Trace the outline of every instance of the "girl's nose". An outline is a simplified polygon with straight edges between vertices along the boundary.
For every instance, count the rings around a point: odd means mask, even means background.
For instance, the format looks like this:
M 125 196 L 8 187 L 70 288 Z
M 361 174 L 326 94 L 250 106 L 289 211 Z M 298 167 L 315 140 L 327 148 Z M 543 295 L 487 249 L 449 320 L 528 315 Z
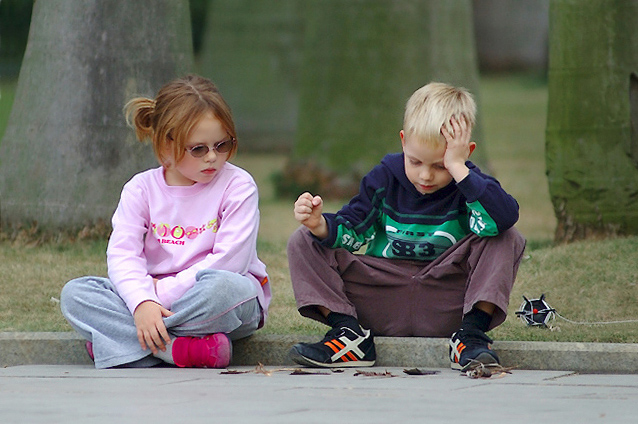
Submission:
M 205 156 L 204 155 L 204 160 L 208 162 L 214 162 L 216 159 L 216 153 L 214 149 L 209 149 L 209 150 Z

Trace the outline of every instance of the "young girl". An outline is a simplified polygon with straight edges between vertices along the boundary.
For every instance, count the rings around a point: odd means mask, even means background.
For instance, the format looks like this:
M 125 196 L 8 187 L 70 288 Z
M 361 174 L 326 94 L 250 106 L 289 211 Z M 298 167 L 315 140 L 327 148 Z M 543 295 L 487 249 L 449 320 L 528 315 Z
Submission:
M 257 185 L 247 172 L 227 162 L 237 150 L 236 132 L 230 109 L 213 83 L 205 78 L 191 75 L 169 83 L 162 88 L 155 99 L 135 98 L 126 105 L 127 119 L 140 141 L 150 139 L 161 167 L 136 174 L 123 188 L 119 204 L 112 219 L 113 229 L 107 249 L 108 278 L 84 277 L 67 282 L 61 294 L 61 312 L 72 326 L 87 340 L 87 348 L 98 369 L 119 366 L 146 367 L 165 362 L 182 367 L 226 367 L 231 359 L 232 350 L 231 341 L 248 336 L 264 324 L 271 295 L 265 266 L 257 257 L 256 244 L 259 221 Z

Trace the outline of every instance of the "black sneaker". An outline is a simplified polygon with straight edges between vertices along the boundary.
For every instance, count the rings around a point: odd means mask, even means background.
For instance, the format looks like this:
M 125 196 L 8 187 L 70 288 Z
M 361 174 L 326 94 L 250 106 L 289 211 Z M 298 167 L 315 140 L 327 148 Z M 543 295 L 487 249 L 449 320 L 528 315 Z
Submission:
M 449 350 L 450 354 L 451 368 L 462 371 L 466 371 L 482 364 L 486 365 L 491 364 L 499 364 L 498 356 L 491 349 L 489 345 L 494 342 L 485 333 L 479 330 L 465 330 L 461 329 L 453 334 L 449 342 Z
M 317 343 L 312 344 L 308 343 L 298 343 L 291 348 L 289 355 L 292 360 L 299 364 L 314 367 L 327 367 L 331 368 L 344 367 L 366 367 L 374 365 L 376 358 L 375 348 L 372 334 L 370 330 L 363 330 L 364 335 L 361 336 L 349 328 L 345 327 L 331 329 L 327 332 L 323 340 Z

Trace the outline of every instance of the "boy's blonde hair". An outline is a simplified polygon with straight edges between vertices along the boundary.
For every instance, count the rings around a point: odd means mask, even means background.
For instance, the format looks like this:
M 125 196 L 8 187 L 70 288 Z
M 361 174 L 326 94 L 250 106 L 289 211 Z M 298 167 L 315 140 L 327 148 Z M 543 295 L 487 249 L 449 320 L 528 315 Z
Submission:
M 453 116 L 459 118 L 464 115 L 471 131 L 475 123 L 476 109 L 476 104 L 472 95 L 464 88 L 452 86 L 444 83 L 432 82 L 415 91 L 407 102 L 405 111 L 403 129 L 406 137 L 412 137 L 421 143 L 437 146 L 445 142 L 440 130 L 444 124 L 449 131 L 453 132 L 449 122 Z
M 170 82 L 161 88 L 155 99 L 140 97 L 130 100 L 125 107 L 125 112 L 128 124 L 135 129 L 136 137 L 142 142 L 150 138 L 156 157 L 163 166 L 167 163 L 167 154 L 171 155 L 175 162 L 179 162 L 185 154 L 185 144 L 190 133 L 204 115 L 210 112 L 220 121 L 223 127 L 230 137 L 237 139 L 235 127 L 230 108 L 225 101 L 215 85 L 208 79 L 195 75 L 188 75 Z M 238 147 L 236 142 L 229 154 L 228 158 L 232 157 Z

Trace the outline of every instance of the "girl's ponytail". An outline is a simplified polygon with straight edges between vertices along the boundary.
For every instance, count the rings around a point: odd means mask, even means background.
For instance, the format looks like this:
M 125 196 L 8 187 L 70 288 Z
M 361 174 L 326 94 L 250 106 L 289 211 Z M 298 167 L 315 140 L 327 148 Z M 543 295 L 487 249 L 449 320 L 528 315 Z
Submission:
M 155 111 L 155 100 L 142 97 L 131 99 L 125 106 L 125 111 L 126 121 L 128 125 L 135 129 L 136 135 L 139 141 L 143 142 L 148 139 L 152 139 L 154 131 L 153 124 L 153 114 Z

